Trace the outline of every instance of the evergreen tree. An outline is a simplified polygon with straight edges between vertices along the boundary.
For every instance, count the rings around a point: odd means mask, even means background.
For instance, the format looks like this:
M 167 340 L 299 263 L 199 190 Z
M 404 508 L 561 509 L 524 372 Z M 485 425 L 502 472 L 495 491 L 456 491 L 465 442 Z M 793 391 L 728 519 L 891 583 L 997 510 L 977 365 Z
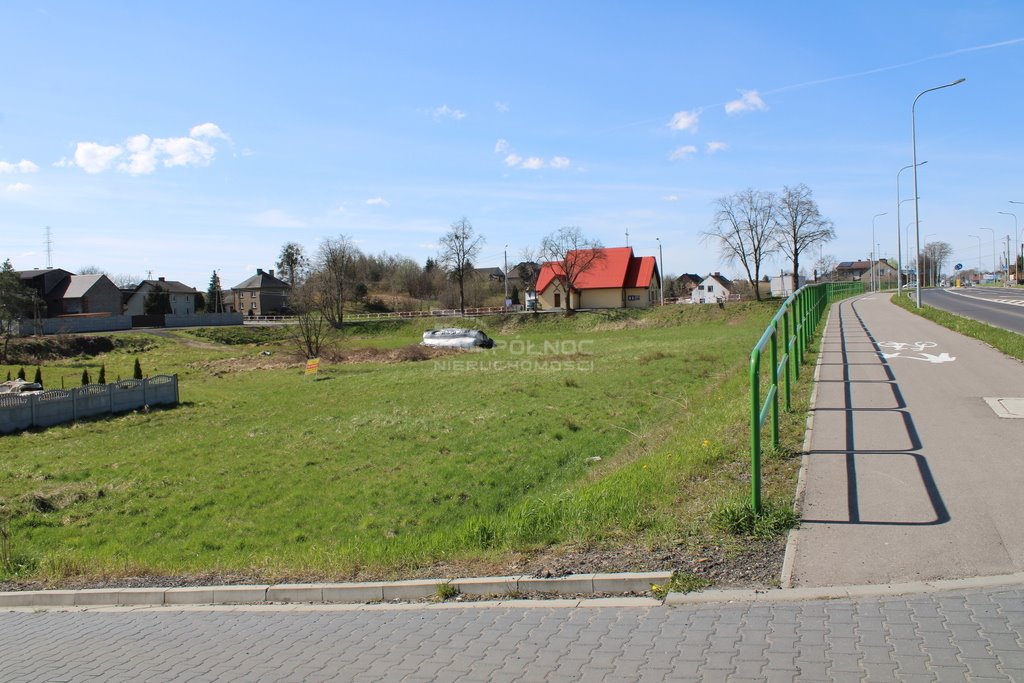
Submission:
M 22 381 L 26 380 L 26 375 L 25 371 L 23 367 L 21 367 L 18 372 L 17 374 L 17 378 Z
M 91 382 L 87 367 L 83 371 L 81 379 L 81 386 L 85 386 L 91 383 Z
M 38 384 L 42 387 L 43 385 L 43 381 L 42 377 L 41 368 L 37 366 L 35 373 L 34 379 L 33 381 Z
M 517 286 L 513 286 L 511 294 L 511 301 L 513 305 L 520 305 L 519 291 Z
M 140 363 L 137 357 L 134 364 L 133 378 L 139 380 L 143 379 L 143 375 Z
M 8 370 L 6 380 L 8 382 L 12 380 L 12 378 L 10 370 Z
M 210 313 L 223 313 L 223 306 L 221 282 L 218 273 L 214 269 L 209 283 L 205 303 L 206 303 L 205 310 Z
M 106 384 L 105 369 L 105 364 L 101 364 L 101 367 L 99 372 L 98 381 L 97 379 L 98 384 Z

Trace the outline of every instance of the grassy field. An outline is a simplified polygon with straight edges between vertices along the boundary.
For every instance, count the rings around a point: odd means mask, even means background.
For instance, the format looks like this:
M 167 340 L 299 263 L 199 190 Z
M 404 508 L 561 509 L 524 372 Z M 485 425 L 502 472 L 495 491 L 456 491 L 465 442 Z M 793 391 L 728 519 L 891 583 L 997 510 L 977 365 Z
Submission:
M 749 489 L 747 356 L 775 310 L 775 305 L 748 303 L 725 308 L 682 306 L 642 312 L 492 318 L 475 322 L 500 342 L 497 350 L 427 358 L 410 346 L 435 321 L 419 320 L 352 326 L 315 380 L 303 376 L 301 363 L 280 336 L 268 331 L 255 345 L 227 330 L 136 335 L 138 347 L 42 365 L 46 387 L 75 386 L 86 366 L 94 379 L 102 362 L 108 381 L 130 376 L 137 357 L 146 374 L 179 373 L 182 406 L 0 437 L 0 500 L 11 540 L 9 566 L 0 569 L 0 580 L 27 579 L 54 582 L 94 577 L 222 573 L 269 580 L 290 578 L 343 580 L 493 571 L 537 550 L 579 544 L 705 545 L 743 543 L 713 524 L 724 501 L 743 499 Z M 782 453 L 770 454 L 765 467 L 766 498 L 781 510 L 791 503 L 797 461 Z M 784 429 L 791 450 L 800 444 L 807 389 L 804 385 Z

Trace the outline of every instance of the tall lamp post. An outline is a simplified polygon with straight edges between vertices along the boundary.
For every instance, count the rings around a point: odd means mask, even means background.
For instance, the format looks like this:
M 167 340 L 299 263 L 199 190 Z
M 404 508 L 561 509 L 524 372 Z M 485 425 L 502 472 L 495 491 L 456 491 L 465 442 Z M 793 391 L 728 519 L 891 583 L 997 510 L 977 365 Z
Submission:
M 904 230 L 900 222 L 898 222 L 898 232 L 897 237 L 898 245 L 898 249 L 901 249 L 901 243 L 906 245 L 905 251 L 901 251 L 901 254 L 905 253 L 908 258 L 910 254 L 909 245 L 909 227 L 911 223 L 907 223 L 907 230 Z M 905 267 L 908 275 L 907 279 L 908 287 L 909 290 L 909 268 L 907 263 L 901 263 L 900 270 L 900 279 L 902 283 L 902 274 Z M 913 198 L 907 198 L 898 203 L 898 219 L 900 218 L 901 204 L 915 200 Z
M 659 236 L 656 240 L 658 244 L 659 252 L 659 273 L 660 305 L 664 306 L 664 285 L 663 280 L 664 274 L 663 257 L 662 244 Z
M 902 287 L 903 267 L 904 267 L 901 235 L 902 225 L 901 227 L 900 208 L 902 203 L 909 200 L 900 201 L 901 192 L 900 191 L 900 176 L 902 172 L 916 166 L 913 164 L 904 167 L 899 170 L 897 174 L 897 237 L 898 259 L 898 295 L 902 295 Z M 916 164 L 918 167 L 929 162 L 926 160 Z
M 986 230 L 992 233 L 992 265 L 993 279 L 995 279 L 997 271 L 996 257 L 995 234 L 994 229 L 983 227 L 979 227 L 978 230 Z
M 999 211 L 1000 214 L 1012 216 L 1015 222 L 1015 228 L 1014 232 L 1015 236 L 1015 246 L 1013 254 L 1015 279 L 1015 283 L 1021 279 L 1019 270 L 1017 266 L 1017 256 L 1022 250 L 1018 220 L 1016 214 L 1012 212 L 1005 212 Z M 1013 202 L 1011 199 L 1011 203 L 1020 203 L 1018 202 Z
M 912 104 L 912 139 L 913 161 L 914 190 L 915 222 L 919 221 L 919 204 L 918 200 L 919 196 L 917 174 L 916 139 L 916 104 L 919 98 L 929 92 L 955 86 L 965 81 L 965 78 L 961 78 L 953 82 L 924 90 L 917 95 Z M 915 227 L 917 257 L 920 261 L 920 236 L 919 225 Z M 921 308 L 920 278 L 918 278 L 918 282 L 916 286 L 916 304 L 917 308 Z
M 508 243 L 504 247 L 504 274 L 503 278 L 504 286 L 504 301 L 503 308 L 507 308 L 509 303 L 508 288 L 507 280 L 508 272 L 507 257 L 507 253 Z
M 978 276 L 979 274 L 979 284 L 981 284 L 981 280 L 983 268 L 981 263 L 982 259 L 982 252 L 981 237 L 977 235 L 970 234 L 969 237 L 974 237 L 978 239 L 979 259 Z
M 871 280 L 872 284 L 872 291 L 877 291 L 879 288 L 879 277 L 877 271 L 877 258 L 875 238 L 875 222 L 877 218 L 887 215 L 887 212 L 883 212 L 875 215 L 872 219 L 872 262 L 871 266 L 872 270 L 872 276 Z

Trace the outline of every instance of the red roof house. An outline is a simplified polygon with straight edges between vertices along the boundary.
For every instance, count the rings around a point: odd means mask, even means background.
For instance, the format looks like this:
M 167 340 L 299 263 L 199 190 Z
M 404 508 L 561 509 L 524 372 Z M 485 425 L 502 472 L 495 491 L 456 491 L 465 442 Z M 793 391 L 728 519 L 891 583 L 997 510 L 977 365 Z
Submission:
M 571 309 L 617 308 L 632 307 L 644 308 L 660 302 L 661 278 L 654 256 L 635 256 L 630 247 L 572 251 L 567 253 L 567 259 L 571 265 L 576 258 L 587 262 L 596 250 L 604 256 L 595 260 L 590 267 L 576 277 L 571 290 Z M 561 309 L 565 307 L 567 285 L 562 261 L 543 263 L 537 279 L 536 288 L 539 305 L 543 309 Z

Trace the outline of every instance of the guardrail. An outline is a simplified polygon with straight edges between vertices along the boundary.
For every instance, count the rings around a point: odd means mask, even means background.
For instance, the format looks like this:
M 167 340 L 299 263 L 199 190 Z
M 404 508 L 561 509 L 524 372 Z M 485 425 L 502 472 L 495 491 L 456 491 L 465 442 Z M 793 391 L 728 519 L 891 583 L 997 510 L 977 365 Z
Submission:
M 771 443 L 774 448 L 779 446 L 779 384 L 782 379 L 786 413 L 791 411 L 791 381 L 798 380 L 806 349 L 811 337 L 830 306 L 833 302 L 864 292 L 862 282 L 830 282 L 803 286 L 786 299 L 753 349 L 750 356 L 751 430 L 752 493 L 750 502 L 755 512 L 761 512 L 761 466 L 762 432 L 766 420 L 771 417 Z M 769 370 L 764 378 L 766 385 L 762 402 L 762 355 L 767 348 L 769 355 Z

